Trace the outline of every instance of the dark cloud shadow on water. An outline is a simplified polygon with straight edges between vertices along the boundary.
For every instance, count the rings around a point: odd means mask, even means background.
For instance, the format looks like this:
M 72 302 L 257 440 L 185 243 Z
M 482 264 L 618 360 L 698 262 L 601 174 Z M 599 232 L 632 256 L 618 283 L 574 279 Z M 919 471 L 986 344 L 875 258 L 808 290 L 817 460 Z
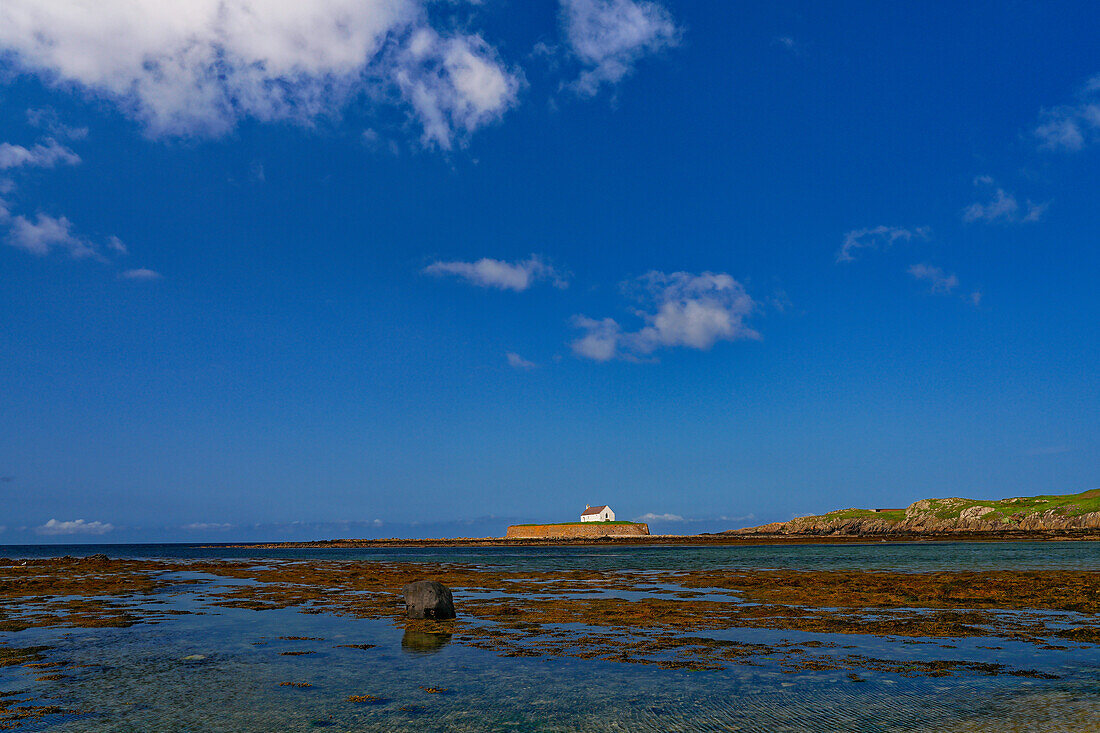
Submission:
M 403 636 L 401 644 L 403 651 L 413 654 L 431 654 L 439 651 L 450 643 L 452 635 L 448 633 L 432 633 L 407 629 Z

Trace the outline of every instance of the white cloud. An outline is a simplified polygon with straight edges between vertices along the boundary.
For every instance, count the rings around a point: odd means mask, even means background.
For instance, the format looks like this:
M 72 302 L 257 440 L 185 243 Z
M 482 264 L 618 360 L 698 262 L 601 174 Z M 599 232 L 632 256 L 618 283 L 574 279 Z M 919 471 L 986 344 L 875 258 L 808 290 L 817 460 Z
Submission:
M 512 263 L 489 258 L 483 258 L 474 262 L 454 261 L 437 261 L 423 269 L 424 273 L 437 276 L 455 276 L 477 286 L 504 290 L 523 291 L 539 280 L 549 280 L 555 287 L 564 288 L 568 285 L 566 276 L 547 263 L 539 255 L 532 255 L 525 260 Z
M 948 294 L 957 287 L 959 283 L 956 275 L 946 273 L 940 268 L 924 264 L 914 264 L 907 269 L 911 276 L 918 280 L 927 282 L 931 288 L 931 292 L 939 294 Z
M 415 33 L 401 54 L 395 78 L 418 116 L 423 128 L 422 141 L 427 146 L 436 145 L 445 150 L 452 147 L 456 131 L 471 131 L 498 118 L 509 108 L 515 104 L 522 77 L 502 64 L 495 51 L 480 36 L 472 35 L 444 38 L 430 28 L 422 28 Z
M 64 216 L 56 218 L 39 212 L 33 221 L 21 215 L 10 219 L 8 238 L 8 244 L 39 256 L 45 256 L 55 248 L 67 251 L 72 257 L 78 259 L 98 256 L 96 249 L 88 242 L 74 234 L 72 230 L 72 223 Z
M 129 269 L 124 271 L 119 274 L 119 278 L 123 279 L 139 281 L 148 281 L 161 279 L 162 275 L 155 271 L 144 268 L 138 268 L 134 269 Z
M 64 216 L 56 217 L 39 212 L 32 218 L 21 215 L 14 215 L 4 200 L 0 199 L 0 227 L 7 228 L 6 241 L 9 245 L 41 257 L 56 251 L 67 252 L 73 259 L 90 259 L 101 262 L 107 261 L 100 247 L 75 232 L 72 222 Z M 160 276 L 149 270 L 140 269 L 124 271 L 119 277 L 134 279 L 151 279 Z M 114 255 L 124 255 L 127 251 L 126 246 L 116 236 L 108 237 L 106 246 Z
M 59 164 L 76 165 L 81 162 L 79 156 L 71 150 L 51 138 L 29 148 L 4 142 L 0 144 L 0 170 L 10 169 L 22 167 L 33 167 L 52 168 Z
M 567 43 L 572 53 L 581 63 L 584 68 L 580 76 L 572 85 L 577 92 L 589 96 L 595 95 L 603 84 L 614 84 L 631 73 L 636 63 L 644 56 L 678 44 L 681 33 L 666 8 L 655 2 L 640 2 L 636 0 L 561 0 L 561 14 Z
M 86 534 L 103 535 L 113 530 L 114 526 L 108 523 L 97 521 L 90 522 L 80 519 L 69 521 L 62 521 L 51 519 L 46 523 L 34 529 L 36 533 L 42 535 L 65 535 Z
M 572 325 L 585 331 L 584 335 L 572 342 L 571 349 L 579 356 L 598 361 L 607 361 L 617 357 L 634 358 L 648 355 L 661 348 L 681 347 L 708 350 L 717 342 L 761 338 L 757 332 L 745 324 L 745 319 L 758 308 L 741 284 L 728 274 L 707 272 L 696 274 L 681 272 L 669 274 L 653 271 L 627 286 L 638 296 L 647 309 L 634 311 L 646 324 L 637 331 L 627 332 L 612 318 L 597 320 L 583 316 L 575 316 Z
M 538 366 L 535 363 L 525 359 L 515 352 L 508 352 L 506 355 L 507 362 L 511 367 L 522 370 L 529 370 Z
M 931 230 L 927 227 L 907 228 L 893 227 L 880 225 L 876 227 L 849 231 L 845 235 L 843 244 L 836 257 L 837 262 L 855 261 L 857 252 L 862 249 L 882 249 L 887 248 L 899 241 L 906 242 L 916 239 L 929 239 Z
M 1000 222 L 1004 223 L 1035 222 L 1040 219 L 1048 207 L 1049 203 L 1035 204 L 1028 200 L 1022 209 L 1014 195 L 999 187 L 994 187 L 994 181 L 990 176 L 985 175 L 975 178 L 974 184 L 981 188 L 992 189 L 989 202 L 983 203 L 974 202 L 963 211 L 963 220 L 968 223 L 983 221 L 990 223 Z
M 1040 147 L 1057 150 L 1078 151 L 1100 139 L 1100 74 L 1088 80 L 1078 95 L 1077 104 L 1064 105 L 1041 111 L 1042 123 L 1033 131 L 1040 141 Z
M 585 334 L 571 343 L 572 350 L 579 356 L 602 362 L 612 360 L 617 354 L 618 347 L 623 334 L 619 324 L 611 318 L 597 320 L 582 316 L 574 316 L 573 325 L 578 328 L 585 330 Z
M 653 521 L 676 522 L 683 522 L 688 521 L 684 517 L 677 515 L 668 513 L 662 514 L 650 513 L 646 513 L 632 520 L 636 522 L 649 522 Z
M 57 217 L 38 212 L 33 219 L 23 215 L 15 215 L 7 201 L 0 199 L 0 224 L 7 229 L 6 240 L 10 245 L 38 256 L 45 256 L 55 249 L 68 252 L 73 258 L 105 260 L 99 248 L 74 232 L 73 223 L 63 216 Z M 14 175 L 26 168 L 52 168 L 59 164 L 77 165 L 82 162 L 78 155 L 52 138 L 28 148 L 8 143 L 0 143 L 0 170 L 12 170 Z M 28 121 L 36 125 L 68 130 L 71 137 L 81 137 L 79 130 L 63 127 L 52 112 L 44 110 L 27 110 Z M 115 254 L 126 254 L 127 248 L 117 236 L 108 237 L 106 247 Z M 15 182 L 8 177 L 0 180 L 0 195 L 11 194 L 15 189 Z M 0 18 L 5 10 L 0 8 Z
M 181 526 L 181 528 L 188 531 L 198 531 L 202 532 L 209 531 L 225 531 L 233 528 L 234 525 L 227 523 L 192 523 Z
M 41 2 L 37 0 L 6 0 L 0 7 L 0 51 L 6 51 L 17 67 L 63 87 L 72 87 L 111 100 L 142 123 L 150 135 L 221 135 L 246 116 L 262 121 L 287 120 L 308 124 L 319 117 L 337 114 L 352 97 L 369 99 L 374 104 L 403 103 L 422 125 L 424 141 L 447 148 L 456 138 L 494 120 L 515 104 L 520 79 L 478 35 L 438 32 L 429 25 L 428 0 L 314 0 L 307 2 L 240 0 L 99 0 L 95 2 Z

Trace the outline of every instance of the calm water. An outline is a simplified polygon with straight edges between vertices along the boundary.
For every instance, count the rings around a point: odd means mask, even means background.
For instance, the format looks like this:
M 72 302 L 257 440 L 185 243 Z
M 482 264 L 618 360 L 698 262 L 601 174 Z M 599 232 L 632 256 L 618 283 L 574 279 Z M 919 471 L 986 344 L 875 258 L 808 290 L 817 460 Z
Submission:
M 36 682 L 24 667 L 0 667 L 0 692 L 24 691 L 24 697 L 59 694 L 66 704 L 95 712 L 85 716 L 51 719 L 27 725 L 24 730 L 91 731 L 483 731 L 820 731 L 982 731 L 987 730 L 1100 731 L 1100 646 L 1067 643 L 1062 651 L 1006 639 L 959 639 L 919 645 L 904 639 L 745 629 L 707 633 L 713 637 L 765 643 L 817 640 L 849 646 L 843 653 L 901 660 L 946 659 L 993 662 L 1059 675 L 1056 681 L 966 673 L 947 677 L 914 677 L 860 670 L 858 682 L 839 671 L 786 673 L 768 658 L 718 671 L 687 671 L 575 658 L 511 657 L 442 640 L 434 650 L 407 638 L 389 622 L 300 613 L 292 609 L 260 611 L 203 606 L 195 591 L 176 587 L 151 600 L 207 613 L 174 616 L 167 622 L 121 629 L 33 629 L 0 635 L 4 645 L 50 644 L 49 659 L 84 665 L 62 683 Z M 943 569 L 1100 569 L 1100 543 L 930 544 L 724 548 L 485 548 L 385 550 L 265 550 L 205 549 L 188 545 L 0 547 L 0 556 L 13 558 L 105 553 L 113 557 L 172 558 L 325 558 L 360 562 L 385 561 L 459 562 L 518 569 L 866 568 L 916 571 Z M 374 695 L 377 704 L 349 703 L 348 695 Z M 279 636 L 317 637 L 318 641 L 284 641 Z M 374 644 L 370 649 L 340 648 L 339 644 Z M 283 682 L 307 682 L 312 688 L 279 686 Z M 283 656 L 284 651 L 311 651 L 309 655 Z M 432 694 L 422 687 L 446 689 Z

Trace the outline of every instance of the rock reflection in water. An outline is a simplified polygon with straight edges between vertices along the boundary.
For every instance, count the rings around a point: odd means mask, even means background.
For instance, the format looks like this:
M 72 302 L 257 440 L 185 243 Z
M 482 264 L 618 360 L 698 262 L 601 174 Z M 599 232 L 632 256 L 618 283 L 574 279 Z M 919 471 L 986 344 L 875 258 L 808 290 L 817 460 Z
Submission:
M 410 653 L 435 653 L 439 651 L 450 643 L 452 635 L 448 633 L 432 633 L 407 629 L 403 636 L 401 645 L 403 650 Z

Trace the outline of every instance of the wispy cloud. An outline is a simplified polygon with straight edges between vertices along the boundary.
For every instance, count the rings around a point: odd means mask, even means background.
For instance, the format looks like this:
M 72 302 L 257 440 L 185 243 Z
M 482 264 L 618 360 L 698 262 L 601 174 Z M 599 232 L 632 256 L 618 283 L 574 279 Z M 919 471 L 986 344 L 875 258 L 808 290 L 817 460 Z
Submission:
M 55 249 L 63 250 L 75 259 L 98 257 L 99 253 L 91 243 L 74 233 L 72 223 L 65 217 L 53 217 L 39 212 L 33 220 L 20 215 L 12 218 L 9 223 L 8 244 L 38 256 L 45 256 Z
M 751 513 L 746 515 L 734 516 L 720 516 L 718 519 L 722 521 L 736 522 L 740 522 L 749 521 L 756 519 L 755 514 Z
M 1049 203 L 1036 204 L 1028 200 L 1022 208 L 1014 195 L 995 185 L 991 176 L 980 176 L 974 179 L 974 185 L 989 192 L 989 200 L 984 203 L 975 202 L 965 208 L 962 215 L 963 220 L 968 223 L 983 221 L 989 223 L 1014 223 L 1039 221 L 1048 208 Z
M 537 364 L 526 359 L 514 352 L 507 352 L 506 357 L 507 361 L 510 366 L 516 369 L 523 370 L 528 370 L 536 368 Z
M 928 240 L 932 232 L 928 227 L 906 228 L 881 225 L 876 227 L 853 230 L 846 233 L 841 247 L 836 256 L 837 263 L 854 261 L 860 251 L 866 249 L 875 250 L 888 248 L 898 242 L 908 242 L 915 239 Z
M 188 531 L 206 532 L 211 531 L 226 531 L 232 529 L 235 525 L 228 523 L 191 523 L 182 526 L 181 529 Z
M 932 293 L 941 294 L 949 294 L 958 286 L 959 282 L 956 275 L 947 273 L 941 268 L 925 264 L 913 264 L 908 269 L 908 273 L 919 281 L 923 281 L 929 284 Z
M 56 111 L 51 108 L 33 108 L 26 111 L 26 118 L 29 125 L 38 128 L 43 129 L 53 136 L 73 140 L 81 140 L 88 136 L 89 128 L 82 126 L 71 126 L 62 122 Z
M 81 534 L 102 535 L 115 529 L 112 524 L 98 521 L 86 521 L 82 519 L 67 521 L 62 521 L 51 519 L 34 530 L 39 535 L 51 536 L 58 535 L 76 535 Z
M 5 142 L 0 144 L 0 170 L 27 167 L 52 168 L 58 165 L 78 165 L 81 161 L 80 157 L 70 149 L 62 145 L 50 137 L 43 142 L 35 144 L 29 148 Z
M 1100 139 L 1100 73 L 1088 80 L 1078 94 L 1076 103 L 1056 107 L 1041 111 L 1041 122 L 1033 132 L 1040 142 L 1040 147 L 1053 150 L 1078 151 Z
M 618 322 L 611 318 L 599 320 L 577 315 L 573 320 L 574 326 L 585 331 L 584 335 L 573 341 L 571 347 L 575 355 L 597 361 L 608 361 L 614 358 L 638 358 L 663 348 L 684 347 L 702 350 L 710 349 L 716 342 L 760 338 L 759 334 L 745 323 L 745 319 L 757 309 L 757 305 L 741 284 L 728 274 L 705 272 L 697 274 L 678 272 L 669 274 L 653 271 L 635 281 L 625 284 L 625 289 L 641 301 L 644 308 L 634 311 L 646 324 L 637 331 L 624 331 Z
M 794 38 L 790 36 L 779 36 L 774 39 L 774 43 L 782 47 L 793 54 L 798 55 L 800 50 L 800 46 Z
M 32 216 L 16 213 L 8 199 L 0 198 L 0 235 L 7 244 L 37 256 L 45 256 L 56 250 L 69 254 L 72 258 L 106 261 L 100 247 L 77 233 L 71 221 L 66 217 L 37 212 Z M 59 165 L 77 165 L 82 162 L 78 155 L 52 138 L 29 148 L 8 143 L 0 143 L 0 170 L 6 170 L 16 177 L 29 168 L 53 168 Z M 111 236 L 105 246 L 112 254 L 126 254 L 126 247 L 118 237 Z M 6 177 L 0 180 L 0 196 L 12 195 L 17 189 L 15 180 Z M 42 111 L 28 110 L 28 118 L 34 123 L 47 124 L 41 120 L 47 114 Z M 49 124 L 55 129 L 63 129 L 62 124 L 51 115 Z M 0 7 L 0 18 L 5 11 Z M 78 137 L 75 131 L 71 136 Z
M 475 33 L 436 29 L 428 0 L 315 0 L 297 3 L 244 0 L 195 0 L 178 4 L 159 0 L 100 0 L 94 3 L 43 3 L 32 0 L 13 0 L 0 4 L 0 51 L 5 51 L 17 68 L 112 101 L 141 122 L 152 136 L 218 136 L 230 131 L 243 117 L 263 121 L 288 120 L 305 124 L 336 114 L 352 99 L 384 108 L 396 104 L 419 124 L 425 145 L 449 148 L 470 132 L 500 118 L 516 101 L 523 74 L 503 63 L 496 50 Z
M 501 260 L 486 258 L 471 262 L 461 261 L 437 261 L 424 268 L 423 273 L 436 276 L 453 276 L 480 287 L 517 291 L 523 291 L 540 281 L 548 281 L 558 288 L 565 288 L 568 284 L 567 276 L 549 264 L 540 255 L 531 255 L 528 259 L 516 262 L 506 262 Z
M 149 281 L 161 279 L 162 275 L 154 270 L 143 268 L 130 269 L 125 270 L 118 275 L 120 279 L 139 281 Z
M 718 522 L 725 522 L 734 523 L 750 521 L 756 518 L 752 513 L 741 516 L 722 516 L 706 518 L 692 518 L 670 513 L 658 513 L 648 512 L 632 519 L 631 521 L 653 523 L 702 524 L 712 524 Z
M 589 96 L 595 95 L 603 85 L 617 83 L 630 74 L 639 60 L 645 56 L 678 44 L 682 32 L 666 8 L 657 2 L 641 2 L 634 0 L 561 0 L 561 14 L 567 44 L 571 52 L 582 64 L 583 72 L 571 85 L 578 93 Z

